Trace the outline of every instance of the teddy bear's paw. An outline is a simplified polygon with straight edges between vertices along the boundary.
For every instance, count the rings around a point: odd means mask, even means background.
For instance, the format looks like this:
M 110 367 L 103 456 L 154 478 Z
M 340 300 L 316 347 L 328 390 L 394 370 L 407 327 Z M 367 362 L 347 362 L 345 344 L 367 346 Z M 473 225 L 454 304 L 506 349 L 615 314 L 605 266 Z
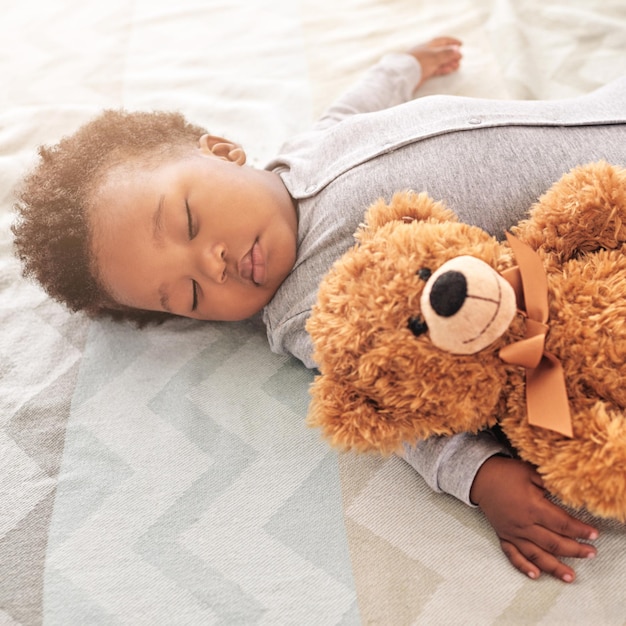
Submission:
M 536 250 L 555 255 L 560 263 L 586 253 L 604 249 L 616 249 L 626 242 L 626 170 L 602 161 L 574 168 L 553 185 L 532 208 L 528 218 L 512 229 L 517 236 Z

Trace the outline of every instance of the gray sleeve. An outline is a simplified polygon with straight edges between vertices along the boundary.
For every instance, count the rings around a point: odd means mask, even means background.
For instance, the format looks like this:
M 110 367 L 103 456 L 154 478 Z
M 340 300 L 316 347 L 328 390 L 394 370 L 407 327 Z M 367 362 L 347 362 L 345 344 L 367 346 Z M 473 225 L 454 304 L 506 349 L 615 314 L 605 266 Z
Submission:
M 510 456 L 505 447 L 498 442 L 490 431 L 482 431 L 476 434 L 464 433 L 449 437 L 431 437 L 412 446 L 405 444 L 404 451 L 400 456 L 414 468 L 434 491 L 449 493 L 470 506 L 475 506 L 470 499 L 470 491 L 475 476 L 482 464 L 490 457 L 499 454 Z
M 357 83 L 336 100 L 315 125 L 315 129 L 324 128 L 356 114 L 383 110 L 408 101 L 412 98 L 417 85 L 420 81 L 422 73 L 420 64 L 414 57 L 408 54 L 397 53 L 386 55 L 375 65 L 370 68 Z
M 298 359 L 309 369 L 314 369 L 319 366 L 313 359 L 313 344 L 310 335 L 304 330 L 307 319 L 310 313 L 310 308 L 291 319 L 289 324 L 283 324 L 280 330 L 280 346 L 278 346 L 275 334 L 268 334 L 268 341 L 272 350 L 279 353 L 288 353 L 294 356 Z

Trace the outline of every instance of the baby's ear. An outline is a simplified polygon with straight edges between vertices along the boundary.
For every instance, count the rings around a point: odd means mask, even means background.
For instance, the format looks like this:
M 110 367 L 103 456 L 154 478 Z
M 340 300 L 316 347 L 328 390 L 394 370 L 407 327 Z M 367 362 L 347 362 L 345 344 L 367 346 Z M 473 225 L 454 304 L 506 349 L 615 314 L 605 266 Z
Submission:
M 407 223 L 414 221 L 441 222 L 458 221 L 457 216 L 440 202 L 435 202 L 426 192 L 418 193 L 411 191 L 396 192 L 388 204 L 381 198 L 367 209 L 365 216 L 365 223 L 360 226 L 355 237 L 362 242 L 373 235 L 381 226 L 390 222 L 397 221 Z
M 205 134 L 200 137 L 198 148 L 202 154 L 215 156 L 224 160 L 232 162 L 242 166 L 246 161 L 246 154 L 242 147 L 238 144 L 221 137 L 215 136 L 209 134 Z

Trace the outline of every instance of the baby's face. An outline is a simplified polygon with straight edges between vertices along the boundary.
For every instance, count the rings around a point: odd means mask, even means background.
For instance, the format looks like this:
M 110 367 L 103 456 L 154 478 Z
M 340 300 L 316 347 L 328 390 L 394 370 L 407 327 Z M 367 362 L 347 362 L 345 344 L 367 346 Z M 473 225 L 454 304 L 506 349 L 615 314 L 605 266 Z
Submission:
M 295 261 L 297 220 L 292 202 L 278 175 L 242 165 L 198 148 L 186 158 L 176 159 L 154 167 L 120 165 L 111 171 L 98 191 L 91 213 L 92 250 L 100 278 L 109 293 L 117 302 L 135 308 L 167 312 L 196 319 L 231 321 L 243 319 L 260 311 L 269 301 L 292 268 Z

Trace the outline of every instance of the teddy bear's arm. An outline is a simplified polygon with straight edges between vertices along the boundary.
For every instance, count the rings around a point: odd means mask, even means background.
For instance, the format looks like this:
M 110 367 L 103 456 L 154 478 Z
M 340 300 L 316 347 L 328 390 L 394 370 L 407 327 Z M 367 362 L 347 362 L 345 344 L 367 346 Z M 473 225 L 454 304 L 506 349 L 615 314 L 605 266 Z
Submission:
M 581 253 L 591 252 L 602 248 L 616 249 L 626 242 L 626 170 L 601 161 L 575 168 L 566 174 L 549 189 L 532 208 L 528 218 L 512 229 L 513 233 L 536 250 L 555 255 L 560 263 L 576 257 Z
M 384 454 L 390 454 L 401 451 L 403 439 L 414 439 L 414 433 L 410 431 L 406 432 L 397 422 L 386 423 L 382 420 L 377 407 L 350 385 L 334 380 L 332 376 L 318 376 L 311 387 L 311 401 L 307 418 L 307 425 L 314 427 L 318 427 L 331 446 L 345 451 L 368 452 L 378 452 Z

